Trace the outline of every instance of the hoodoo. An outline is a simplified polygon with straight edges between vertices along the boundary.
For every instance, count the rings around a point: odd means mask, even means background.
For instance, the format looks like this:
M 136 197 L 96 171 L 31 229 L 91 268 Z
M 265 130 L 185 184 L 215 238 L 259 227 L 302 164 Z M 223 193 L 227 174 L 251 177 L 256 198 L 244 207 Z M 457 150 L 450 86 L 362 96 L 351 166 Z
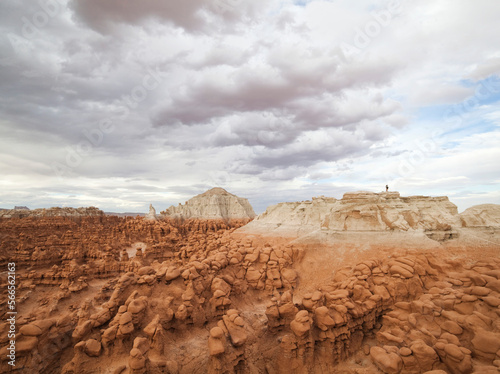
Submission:
M 180 204 L 176 207 L 172 206 L 161 213 L 168 218 L 178 218 L 223 219 L 253 219 L 256 215 L 252 207 L 246 198 L 242 198 L 228 192 L 224 188 L 216 187 L 194 197 L 187 201 L 184 205 Z

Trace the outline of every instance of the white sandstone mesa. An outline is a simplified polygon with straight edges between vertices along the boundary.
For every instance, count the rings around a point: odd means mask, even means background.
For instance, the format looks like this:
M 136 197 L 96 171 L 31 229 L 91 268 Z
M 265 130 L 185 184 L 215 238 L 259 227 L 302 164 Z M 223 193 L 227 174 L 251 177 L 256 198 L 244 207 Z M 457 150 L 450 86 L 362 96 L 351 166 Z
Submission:
M 413 196 L 403 197 L 397 192 L 387 192 L 377 193 L 362 191 L 345 193 L 342 199 L 321 196 L 315 197 L 310 201 L 280 203 L 269 207 L 251 222 L 237 231 L 242 233 L 272 236 L 294 237 L 304 241 L 328 242 L 341 240 L 395 243 L 405 241 L 407 245 L 412 241 L 417 246 L 434 246 L 445 240 L 456 239 L 460 236 L 464 238 L 470 234 L 468 227 L 483 228 L 500 226 L 500 206 L 493 204 L 475 206 L 459 214 L 456 205 L 449 201 L 448 197 Z

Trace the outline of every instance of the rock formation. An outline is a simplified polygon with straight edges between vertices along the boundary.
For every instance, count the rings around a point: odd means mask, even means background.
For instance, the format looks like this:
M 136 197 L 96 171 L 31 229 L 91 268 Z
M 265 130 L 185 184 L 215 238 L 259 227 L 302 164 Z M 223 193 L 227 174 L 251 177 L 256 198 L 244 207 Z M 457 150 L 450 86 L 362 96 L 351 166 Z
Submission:
M 283 203 L 272 206 L 239 231 L 245 234 L 260 234 L 270 236 L 297 238 L 305 242 L 333 242 L 344 241 L 357 244 L 364 242 L 395 246 L 403 242 L 408 247 L 429 248 L 439 246 L 442 242 L 459 238 L 485 236 L 484 240 L 490 240 L 484 231 L 469 232 L 465 228 L 470 227 L 477 228 L 500 227 L 500 206 L 491 204 L 472 207 L 459 215 L 456 206 L 445 197 L 437 197 L 417 196 L 403 197 L 397 192 L 374 193 L 361 191 L 345 193 L 342 199 L 323 197 L 314 198 L 310 201 Z
M 500 205 L 492 204 L 483 204 L 481 205 L 477 205 L 467 209 L 462 213 L 460 215 L 463 227 L 500 227 Z
M 194 197 L 187 201 L 184 205 L 180 204 L 176 207 L 172 206 L 160 213 L 169 218 L 182 218 L 186 219 L 190 218 L 209 219 L 251 219 L 256 217 L 252 207 L 249 203 L 247 199 L 236 196 L 219 187 L 212 189 Z
M 290 203 L 281 203 L 270 207 L 244 229 L 250 231 L 257 232 L 261 231 L 275 235 L 298 236 L 318 230 L 347 231 L 382 231 L 397 230 L 401 231 L 448 230 L 454 227 L 460 227 L 461 223 L 456 206 L 450 202 L 447 197 L 429 197 L 421 196 L 401 197 L 398 192 L 375 193 L 367 192 L 345 193 L 341 201 L 334 198 L 320 197 L 314 198 L 310 201 Z
M 145 219 L 148 220 L 156 220 L 157 218 L 156 211 L 154 207 L 150 203 L 149 212 L 149 213 L 145 215 Z
M 313 226 L 329 217 L 341 217 L 347 225 L 340 230 L 334 221 L 327 221 L 326 231 L 360 234 L 367 231 L 367 221 L 377 234 L 394 231 L 460 231 L 460 237 L 440 242 L 438 250 L 414 247 L 403 241 L 396 247 L 369 245 L 357 247 L 347 240 L 308 243 L 288 237 L 244 233 L 241 227 L 248 220 L 159 219 L 105 217 L 32 217 L 0 219 L 0 267 L 6 269 L 9 262 L 16 262 L 16 371 L 39 373 L 170 373 L 183 374 L 222 373 L 326 373 L 367 374 L 386 373 L 467 374 L 498 373 L 500 366 L 500 281 L 499 227 L 491 225 L 491 208 L 481 208 L 475 222 L 473 209 L 458 219 L 452 204 L 440 198 L 403 198 L 392 196 L 349 194 L 337 202 L 327 201 L 298 205 L 291 210 L 290 221 Z M 8 364 L 7 275 L 1 272 L 0 284 L 3 294 L 0 305 L 0 373 L 13 371 Z M 388 216 L 386 228 L 372 218 Z M 345 209 L 329 210 L 324 207 L 336 203 Z M 469 241 L 477 235 L 488 240 Z M 314 203 L 319 207 L 317 214 L 310 209 Z M 470 225 L 461 227 L 464 217 Z
M 38 209 L 30 210 L 25 207 L 16 207 L 15 209 L 9 210 L 0 210 L 0 218 L 11 218 L 34 217 L 55 217 L 59 216 L 66 217 L 86 217 L 103 216 L 104 214 L 102 211 L 95 207 L 85 207 L 75 208 L 67 207 L 63 208 L 57 207 L 45 209 Z

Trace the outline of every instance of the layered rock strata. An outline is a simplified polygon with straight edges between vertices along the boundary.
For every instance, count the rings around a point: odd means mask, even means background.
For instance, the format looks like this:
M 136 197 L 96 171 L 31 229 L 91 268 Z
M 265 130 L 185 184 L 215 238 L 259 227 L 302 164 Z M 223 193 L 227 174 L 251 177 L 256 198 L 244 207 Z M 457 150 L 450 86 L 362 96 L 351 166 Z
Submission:
M 437 197 L 419 196 L 401 197 L 398 192 L 375 193 L 361 191 L 346 193 L 341 200 L 321 196 L 308 201 L 276 204 L 272 206 L 239 231 L 245 234 L 260 234 L 269 236 L 301 238 L 305 241 L 313 240 L 330 242 L 339 240 L 354 241 L 362 238 L 366 241 L 393 244 L 403 242 L 419 247 L 435 247 L 436 243 L 459 238 L 462 229 L 467 227 L 500 229 L 500 206 L 492 204 L 483 205 L 471 208 L 459 214 L 456 206 L 446 197 Z
M 239 197 L 228 192 L 222 188 L 216 187 L 206 192 L 196 196 L 186 202 L 184 205 L 180 204 L 176 207 L 172 206 L 160 213 L 166 217 L 171 218 L 182 218 L 187 219 L 191 218 L 208 219 L 251 219 L 255 217 L 254 211 L 247 199 Z
M 481 205 L 477 205 L 467 209 L 462 213 L 460 215 L 463 227 L 500 227 L 500 205 L 494 204 L 483 204 Z

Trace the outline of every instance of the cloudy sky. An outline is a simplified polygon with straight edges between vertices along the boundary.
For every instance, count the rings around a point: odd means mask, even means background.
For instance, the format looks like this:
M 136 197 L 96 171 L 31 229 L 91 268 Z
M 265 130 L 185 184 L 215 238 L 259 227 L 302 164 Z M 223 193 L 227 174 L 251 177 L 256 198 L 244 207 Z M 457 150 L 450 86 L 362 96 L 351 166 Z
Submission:
M 388 1 L 342 0 L 141 0 L 1 0 L 0 11 L 0 207 L 97 206 L 107 211 L 147 211 L 150 202 L 160 211 L 217 185 L 250 200 L 257 213 L 276 202 L 305 200 L 318 195 L 341 197 L 344 192 L 356 190 L 382 191 L 386 184 L 403 195 L 447 195 L 461 210 L 479 203 L 500 203 L 500 2 L 496 0 L 392 0 Z

